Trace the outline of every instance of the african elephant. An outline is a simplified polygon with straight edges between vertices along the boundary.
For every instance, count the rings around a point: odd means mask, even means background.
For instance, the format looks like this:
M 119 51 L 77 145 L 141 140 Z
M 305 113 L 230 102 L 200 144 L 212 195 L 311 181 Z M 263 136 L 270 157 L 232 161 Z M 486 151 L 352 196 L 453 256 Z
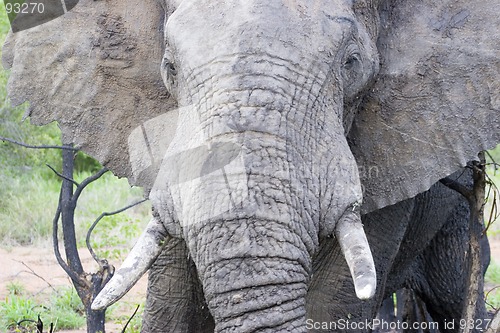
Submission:
M 442 328 L 441 332 L 458 332 L 466 295 L 466 284 L 469 274 L 467 256 L 469 237 L 469 204 L 461 195 L 438 182 L 428 190 L 412 198 L 362 216 L 363 225 L 372 250 L 377 271 L 377 293 L 371 300 L 360 301 L 354 294 L 350 275 L 339 244 L 332 238 L 323 239 L 313 262 L 314 275 L 311 280 L 306 298 L 307 314 L 306 328 L 315 332 L 369 332 L 373 329 L 380 329 L 384 332 L 394 332 L 386 329 L 391 322 L 376 326 L 374 320 L 383 300 L 402 288 L 410 288 L 420 299 L 425 300 L 425 310 L 430 316 L 425 322 L 421 317 L 404 319 L 397 327 L 403 328 L 402 323 L 406 325 L 432 323 L 434 328 Z M 183 239 L 177 239 L 164 248 L 150 270 L 148 296 L 143 321 L 143 330 L 147 332 L 213 332 L 213 319 L 206 307 L 201 285 L 198 278 L 194 262 L 190 259 L 188 250 Z M 478 332 L 488 322 L 482 319 L 488 318 L 484 302 L 478 302 L 476 316 Z M 469 188 L 473 177 L 469 168 L 455 173 L 452 177 Z M 486 268 L 489 261 L 489 249 L 487 238 L 482 241 L 483 263 Z M 481 290 L 479 297 L 481 301 L 484 295 Z M 453 330 L 448 323 L 455 323 Z M 323 326 L 327 322 L 328 330 Z M 428 332 L 436 333 L 437 329 Z
M 119 2 L 82 0 L 73 10 L 49 23 L 11 35 L 3 51 L 4 63 L 12 70 L 8 88 L 14 104 L 30 101 L 28 115 L 37 125 L 58 120 L 66 142 L 73 142 L 116 173 L 145 188 L 153 205 L 153 219 L 120 269 L 94 302 L 94 308 L 104 307 L 120 298 L 149 267 L 153 266 L 144 331 L 163 331 L 158 327 L 165 318 L 158 303 L 161 299 L 180 305 L 173 309 L 175 318 L 184 318 L 174 330 L 189 330 L 190 317 L 212 318 L 216 332 L 304 332 L 309 318 L 325 320 L 334 312 L 367 318 L 373 315 L 375 300 L 380 298 L 386 286 L 376 286 L 384 273 L 375 264 L 370 244 L 383 260 L 383 249 L 390 249 L 392 242 L 384 236 L 375 245 L 363 229 L 360 215 L 373 214 L 372 221 L 403 238 L 408 226 L 390 218 L 399 214 L 411 215 L 417 196 L 476 157 L 477 151 L 490 148 L 500 140 L 500 59 L 500 21 L 494 0 L 472 2 L 461 0 L 429 1 L 353 0 L 251 0 L 243 2 L 228 0 L 123 0 Z M 189 291 L 201 306 L 188 306 L 178 290 L 189 286 L 184 282 L 193 282 Z M 443 206 L 435 204 L 438 214 Z

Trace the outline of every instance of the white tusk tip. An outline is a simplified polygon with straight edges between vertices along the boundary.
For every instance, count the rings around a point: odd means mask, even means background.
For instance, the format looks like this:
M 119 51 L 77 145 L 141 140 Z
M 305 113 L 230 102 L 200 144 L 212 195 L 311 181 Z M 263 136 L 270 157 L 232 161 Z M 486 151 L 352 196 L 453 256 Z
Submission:
M 105 310 L 107 308 L 117 301 L 119 299 L 116 297 L 109 297 L 109 295 L 104 294 L 100 293 L 94 300 L 91 305 L 91 309 L 95 311 Z
M 96 300 L 95 299 L 91 305 L 91 309 L 95 311 L 103 310 L 107 307 L 104 301 L 97 299 Z
M 374 288 L 374 286 L 370 284 L 368 284 L 363 287 L 355 286 L 355 290 L 357 297 L 361 300 L 367 300 L 373 297 L 375 293 L 376 288 Z

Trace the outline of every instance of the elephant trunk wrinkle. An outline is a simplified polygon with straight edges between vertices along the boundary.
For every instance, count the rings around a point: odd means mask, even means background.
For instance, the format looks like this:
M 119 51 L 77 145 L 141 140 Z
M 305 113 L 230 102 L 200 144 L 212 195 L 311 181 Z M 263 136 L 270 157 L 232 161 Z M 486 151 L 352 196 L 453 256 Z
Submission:
M 305 298 L 311 270 L 310 256 L 301 235 L 304 231 L 297 224 L 283 221 L 278 222 L 250 217 L 239 219 L 231 219 L 230 213 L 220 220 L 208 222 L 199 228 L 193 227 L 188 230 L 188 245 L 200 277 L 208 307 L 214 318 L 217 332 L 234 331 L 251 332 L 282 325 L 288 328 L 291 322 L 295 325 L 305 325 Z
M 284 326 L 288 329 L 303 326 L 305 322 L 305 297 L 307 293 L 307 285 L 304 275 L 296 281 L 276 281 L 265 284 L 262 282 L 252 286 L 235 288 L 211 295 L 206 295 L 208 304 L 216 322 L 216 331 L 221 332 L 236 328 L 240 331 L 246 332 L 255 331 L 271 327 Z M 249 279 L 250 283 L 256 283 L 248 277 L 244 277 L 241 279 Z M 205 291 L 210 288 L 210 283 L 205 287 Z M 219 285 L 223 281 L 216 281 Z M 288 271 L 282 274 L 287 275 Z

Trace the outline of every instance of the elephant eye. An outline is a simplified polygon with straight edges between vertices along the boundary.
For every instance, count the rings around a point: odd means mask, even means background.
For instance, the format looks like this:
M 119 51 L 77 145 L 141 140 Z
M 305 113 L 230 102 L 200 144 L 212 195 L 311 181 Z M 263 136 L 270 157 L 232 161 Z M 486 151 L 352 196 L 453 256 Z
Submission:
M 164 67 L 168 74 L 172 76 L 176 76 L 177 75 L 177 71 L 173 63 L 171 62 L 165 62 L 165 63 Z
M 358 64 L 360 60 L 360 55 L 357 53 L 353 53 L 355 54 L 350 55 L 345 61 L 343 65 L 344 69 L 349 71 L 353 69 Z
M 170 52 L 167 50 L 162 60 L 161 69 L 161 75 L 164 83 L 167 89 L 171 94 L 175 95 L 176 90 L 177 86 L 177 77 L 178 72 Z
M 351 98 L 358 92 L 361 87 L 363 83 L 362 62 L 362 57 L 357 49 L 348 53 L 348 56 L 344 58 L 342 65 L 342 72 L 341 70 L 343 81 L 344 93 L 347 98 Z

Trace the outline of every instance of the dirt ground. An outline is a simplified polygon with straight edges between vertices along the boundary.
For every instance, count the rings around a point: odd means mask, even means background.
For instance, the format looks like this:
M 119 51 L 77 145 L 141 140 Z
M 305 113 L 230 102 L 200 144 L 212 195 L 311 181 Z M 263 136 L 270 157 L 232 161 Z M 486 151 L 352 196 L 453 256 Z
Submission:
M 17 247 L 5 249 L 0 248 L 0 300 L 4 300 L 8 293 L 7 286 L 10 282 L 17 282 L 24 286 L 26 290 L 29 294 L 47 293 L 51 292 L 51 286 L 55 288 L 63 286 L 70 286 L 71 282 L 56 260 L 52 248 L 48 246 L 46 248 L 24 247 Z M 145 275 L 139 282 L 123 299 L 118 302 L 131 306 L 125 306 L 129 312 L 123 314 L 131 315 L 133 305 L 143 303 L 145 299 L 147 283 L 147 278 Z M 81 250 L 80 254 L 84 267 L 87 272 L 91 272 L 95 271 L 97 266 L 89 254 L 87 250 Z M 110 323 L 106 323 L 106 332 L 111 333 L 120 332 L 123 327 Z M 60 333 L 86 333 L 85 329 L 64 331 L 56 330 Z M 115 262 L 115 267 L 119 268 L 119 263 Z
M 70 285 L 70 281 L 65 273 L 58 264 L 54 256 L 52 248 L 48 246 L 45 248 L 23 247 L 18 247 L 7 249 L 0 249 L 0 299 L 3 300 L 7 295 L 7 284 L 13 281 L 21 283 L 29 293 L 47 292 L 50 288 L 49 284 L 54 287 Z M 146 291 L 147 281 L 144 276 L 139 282 L 120 302 L 127 304 L 138 304 L 144 302 Z M 490 239 L 492 258 L 496 263 L 500 264 L 500 236 L 494 239 Z M 88 252 L 82 250 L 80 253 L 86 271 L 93 271 L 95 267 L 94 263 Z M 120 332 L 121 327 L 111 324 L 107 325 L 107 332 L 113 333 Z M 84 333 L 87 331 L 83 330 L 63 331 L 57 331 L 61 333 Z M 118 267 L 120 263 L 113 263 Z

